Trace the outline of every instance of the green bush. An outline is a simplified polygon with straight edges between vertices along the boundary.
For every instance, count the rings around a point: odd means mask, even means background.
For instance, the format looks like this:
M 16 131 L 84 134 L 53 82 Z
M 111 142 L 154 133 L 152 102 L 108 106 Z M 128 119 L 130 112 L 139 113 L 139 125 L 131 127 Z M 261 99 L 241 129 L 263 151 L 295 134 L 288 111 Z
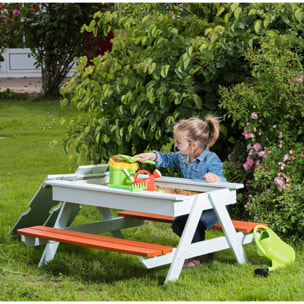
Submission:
M 281 37 L 262 44 L 261 49 L 247 52 L 246 59 L 251 63 L 253 71 L 252 76 L 244 82 L 229 88 L 221 88 L 221 107 L 227 110 L 226 117 L 233 117 L 234 124 L 243 129 L 242 137 L 234 141 L 235 149 L 230 156 L 230 162 L 225 164 L 226 174 L 230 180 L 236 180 L 245 184 L 245 190 L 238 196 L 238 211 L 243 216 L 250 215 L 254 220 L 268 223 L 279 232 L 296 239 L 303 238 L 304 220 L 304 214 L 303 210 L 304 200 L 302 193 L 304 189 L 303 176 L 304 128 L 303 124 L 304 110 L 303 98 L 304 92 L 301 57 L 295 53 L 290 40 Z
M 166 145 L 167 150 L 172 149 L 172 126 L 175 121 L 193 116 L 203 117 L 210 112 L 220 116 L 224 113 L 218 106 L 218 85 L 226 86 L 243 81 L 250 72 L 249 64 L 244 58 L 244 50 L 260 45 L 263 39 L 281 34 L 290 35 L 295 43 L 301 44 L 301 39 L 303 12 L 303 4 L 255 3 L 185 3 L 177 5 L 165 3 L 131 4 L 116 4 L 113 12 L 96 13 L 92 21 L 83 29 L 98 34 L 101 30 L 106 36 L 111 29 L 114 34 L 112 51 L 94 59 L 94 65 L 86 68 L 86 57 L 81 58 L 76 74 L 62 92 L 66 98 L 63 103 L 67 104 L 70 100 L 78 109 L 91 113 L 88 116 L 72 123 L 65 139 L 65 147 L 70 154 L 74 153 L 79 162 L 90 162 L 94 163 L 105 162 L 114 154 L 120 153 L 131 154 L 154 148 L 160 150 Z M 220 137 L 213 149 L 223 159 L 227 157 L 229 146 L 226 136 L 235 136 L 230 128 L 230 122 L 225 120 Z

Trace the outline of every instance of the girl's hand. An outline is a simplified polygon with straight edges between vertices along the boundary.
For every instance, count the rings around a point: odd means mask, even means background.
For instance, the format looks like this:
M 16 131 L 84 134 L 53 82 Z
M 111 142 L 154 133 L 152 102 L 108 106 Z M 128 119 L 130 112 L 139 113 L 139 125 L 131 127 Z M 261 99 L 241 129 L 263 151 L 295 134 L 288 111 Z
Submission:
M 142 158 L 138 161 L 140 162 L 141 162 L 141 163 L 146 161 L 147 160 L 156 160 L 156 153 L 152 152 L 148 153 L 141 153 L 133 156 L 135 157 L 139 157 Z
M 213 173 L 209 172 L 210 173 L 206 173 L 203 178 L 209 183 L 218 182 L 222 182 L 222 179 L 220 177 Z

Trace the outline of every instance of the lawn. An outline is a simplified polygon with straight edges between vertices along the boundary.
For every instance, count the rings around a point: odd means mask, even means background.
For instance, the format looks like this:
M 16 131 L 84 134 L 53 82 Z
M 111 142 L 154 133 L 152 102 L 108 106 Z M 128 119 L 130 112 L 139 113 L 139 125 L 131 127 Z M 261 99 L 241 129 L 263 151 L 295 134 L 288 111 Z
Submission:
M 1 192 L 0 201 L 0 289 L 0 301 L 179 301 L 303 301 L 304 297 L 303 287 L 304 283 L 304 251 L 303 244 L 293 244 L 296 251 L 296 262 L 290 266 L 271 273 L 268 278 L 254 277 L 253 273 L 256 268 L 269 265 L 263 258 L 259 257 L 253 244 L 246 245 L 245 249 L 250 263 L 243 265 L 237 264 L 230 250 L 218 252 L 212 262 L 192 268 L 183 269 L 178 281 L 169 283 L 163 288 L 163 282 L 168 270 L 168 266 L 148 270 L 139 262 L 139 258 L 135 256 L 79 247 L 65 244 L 61 244 L 53 262 L 42 268 L 37 267 L 44 247 L 27 248 L 19 239 L 10 239 L 9 233 L 21 214 L 27 211 L 29 202 L 47 175 L 73 173 L 76 169 L 63 150 L 62 140 L 66 128 L 60 124 L 61 118 L 70 119 L 80 114 L 69 108 L 61 109 L 58 101 L 42 101 L 32 98 L 17 98 L 9 100 L 0 99 L 0 188 Z M 175 245 L 178 240 L 167 223 L 148 223 L 141 227 L 128 229 L 124 232 L 128 238 L 153 241 Z M 83 207 L 77 220 L 81 223 L 87 219 L 98 218 L 98 213 L 93 208 Z M 222 232 L 208 231 L 207 238 Z

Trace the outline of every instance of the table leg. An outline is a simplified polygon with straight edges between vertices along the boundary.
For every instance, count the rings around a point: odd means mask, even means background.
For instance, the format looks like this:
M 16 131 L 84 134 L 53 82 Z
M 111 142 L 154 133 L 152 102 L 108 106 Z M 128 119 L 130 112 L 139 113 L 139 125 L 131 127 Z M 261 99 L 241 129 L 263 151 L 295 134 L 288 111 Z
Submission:
M 79 211 L 79 205 L 75 204 L 69 203 L 64 202 L 58 216 L 54 225 L 54 228 L 60 228 L 62 229 L 66 227 L 67 223 L 69 223 L 71 218 L 71 216 L 75 216 L 75 207 L 76 209 L 77 207 Z M 38 267 L 40 267 L 51 261 L 54 257 L 56 253 L 57 249 L 59 245 L 59 242 L 49 241 L 46 246 L 43 253 L 39 263 Z
M 230 191 L 225 189 L 226 190 L 218 191 L 208 194 L 210 202 L 212 206 L 216 213 L 223 230 L 225 234 L 226 239 L 229 246 L 231 248 L 238 263 L 248 263 L 247 257 L 242 245 L 242 241 L 237 235 L 237 233 L 233 225 L 232 221 L 228 212 L 225 204 L 223 204 L 223 200 L 227 197 L 227 191 Z
M 103 220 L 109 220 L 114 219 L 114 217 L 110 209 L 109 208 L 101 207 L 97 207 L 97 209 Z M 111 232 L 110 233 L 112 237 L 121 238 L 123 239 L 124 238 L 120 230 L 116 230 Z
M 194 199 L 191 210 L 182 235 L 180 239 L 179 243 L 175 251 L 171 265 L 168 273 L 164 283 L 165 285 L 169 281 L 174 281 L 178 279 L 184 263 L 185 259 L 191 254 L 190 251 L 191 243 L 200 218 L 202 212 L 201 195 L 197 195 Z

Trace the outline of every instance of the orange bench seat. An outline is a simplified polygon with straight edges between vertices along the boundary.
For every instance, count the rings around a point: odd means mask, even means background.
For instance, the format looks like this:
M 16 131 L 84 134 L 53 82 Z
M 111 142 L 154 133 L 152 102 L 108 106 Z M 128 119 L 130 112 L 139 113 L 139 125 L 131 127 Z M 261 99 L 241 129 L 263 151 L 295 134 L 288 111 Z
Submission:
M 124 210 L 126 211 L 119 211 L 117 216 L 121 216 L 131 218 L 132 218 L 155 221 L 161 222 L 172 223 L 175 218 L 175 217 L 170 216 L 166 216 L 148 213 L 147 213 L 132 211 Z M 253 232 L 254 227 L 258 225 L 263 225 L 267 227 L 269 225 L 260 223 L 252 222 L 240 221 L 236 220 L 232 220 L 232 222 L 236 230 L 236 231 L 240 231 L 245 233 L 249 233 Z M 220 224 L 217 224 L 210 228 L 213 229 L 217 229 L 221 230 L 222 228 Z
M 81 246 L 124 253 L 147 257 L 152 257 L 161 255 L 172 252 L 172 247 L 168 246 L 154 244 L 122 239 L 112 237 L 97 235 L 86 233 L 43 226 L 34 226 L 32 227 L 18 229 L 17 233 L 25 236 L 65 243 Z

